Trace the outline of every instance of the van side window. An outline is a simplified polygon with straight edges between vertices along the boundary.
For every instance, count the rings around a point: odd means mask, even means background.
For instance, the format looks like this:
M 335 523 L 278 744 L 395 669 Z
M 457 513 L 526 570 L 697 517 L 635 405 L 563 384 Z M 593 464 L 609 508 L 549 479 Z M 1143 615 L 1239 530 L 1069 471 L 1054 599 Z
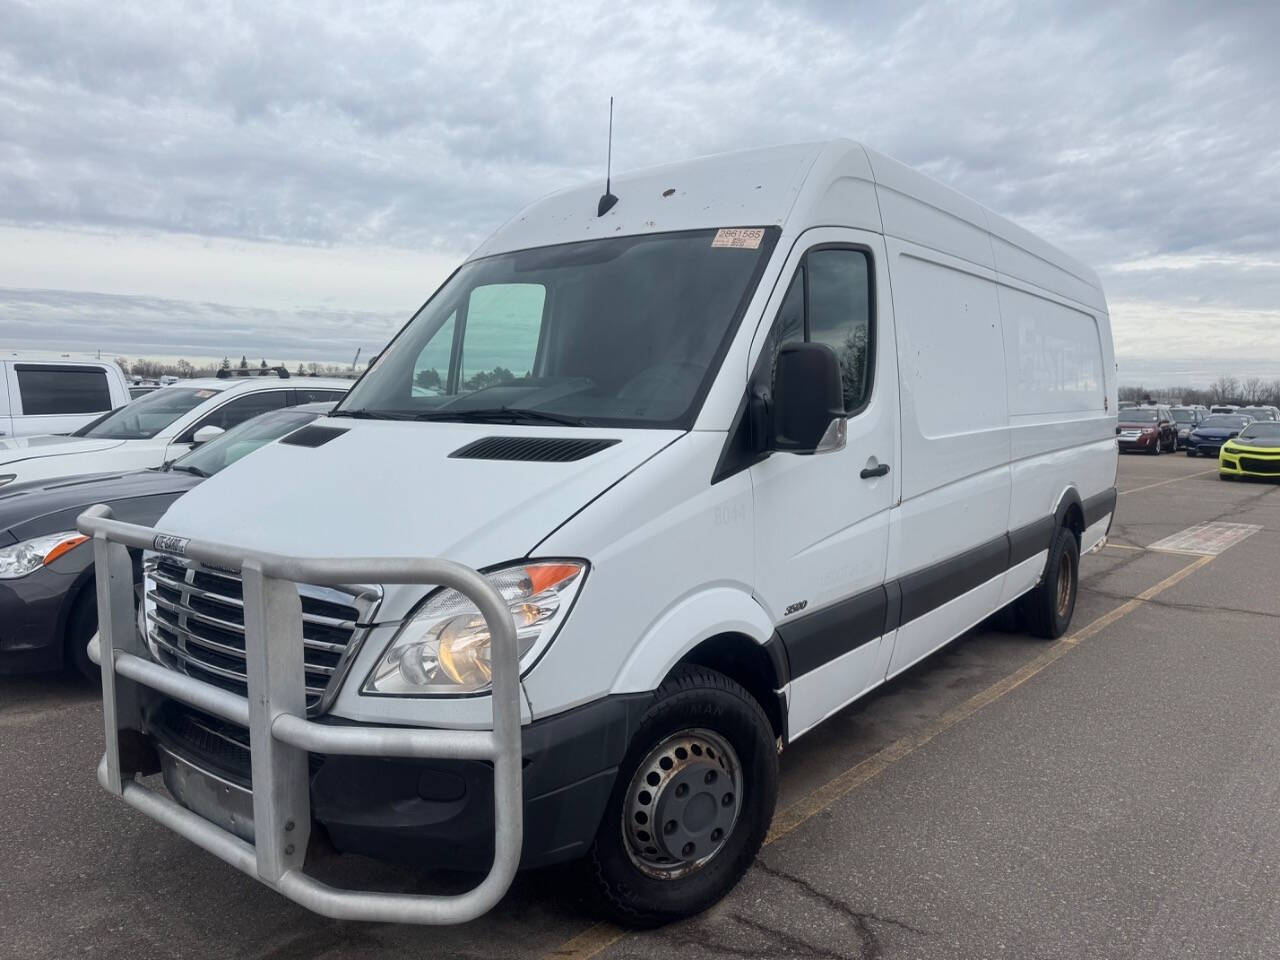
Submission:
M 105 371 L 95 367 L 17 364 L 15 367 L 24 415 L 52 415 L 102 412 L 111 409 L 110 389 Z
M 825 248 L 810 251 L 805 255 L 789 287 L 765 347 L 772 358 L 786 342 L 800 341 L 825 343 L 836 352 L 841 367 L 845 411 L 850 414 L 856 411 L 867 401 L 871 380 L 871 346 L 870 258 L 864 251 L 846 248 Z
M 458 393 L 465 393 L 532 375 L 541 332 L 546 290 L 541 284 L 511 283 L 479 286 L 470 293 L 463 335 Z

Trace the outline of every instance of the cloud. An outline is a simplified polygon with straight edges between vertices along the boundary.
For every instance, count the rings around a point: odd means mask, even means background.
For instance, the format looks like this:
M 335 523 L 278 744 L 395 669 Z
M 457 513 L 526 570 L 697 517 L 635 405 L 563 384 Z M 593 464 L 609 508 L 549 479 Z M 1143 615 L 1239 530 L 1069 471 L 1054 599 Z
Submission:
M 607 96 L 617 95 L 614 165 L 623 169 L 727 150 L 838 135 L 853 136 L 955 186 L 1098 267 L 1114 303 L 1117 343 L 1131 344 L 1153 317 L 1176 317 L 1177 342 L 1208 362 L 1251 355 L 1274 307 L 1280 235 L 1280 69 L 1272 48 L 1280 29 L 1280 4 L 1101 2 L 868 4 L 833 2 L 676 4 L 277 4 L 69 3 L 0 1 L 0 220 L 28 240 L 0 239 L 0 259 L 41 232 L 255 243 L 255 276 L 304 249 L 400 250 L 454 263 L 529 199 L 603 173 Z M 66 291 L 105 292 L 93 268 L 50 254 L 39 285 Z M 130 295 L 173 293 L 160 266 L 148 278 L 143 265 Z M 34 285 L 0 268 L 0 283 L 15 289 Z M 299 308 L 320 307 L 300 290 Z

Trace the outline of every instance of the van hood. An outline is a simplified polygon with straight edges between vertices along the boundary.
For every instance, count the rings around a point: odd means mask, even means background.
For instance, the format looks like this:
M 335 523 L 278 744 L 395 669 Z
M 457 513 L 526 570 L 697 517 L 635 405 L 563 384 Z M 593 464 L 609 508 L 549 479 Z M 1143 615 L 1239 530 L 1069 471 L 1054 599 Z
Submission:
M 0 440 L 0 466 L 20 461 L 72 454 L 90 453 L 115 447 L 125 441 L 121 440 L 48 435 L 31 436 L 8 438 Z
M 613 484 L 683 435 L 680 431 L 638 429 L 618 430 L 357 420 L 321 419 L 311 425 L 344 431 L 316 447 L 278 441 L 231 465 L 176 501 L 156 525 L 164 532 L 286 555 L 309 557 L 442 557 L 479 568 L 525 557 L 554 529 Z M 487 437 L 600 438 L 617 442 L 585 458 L 564 462 L 538 462 L 451 457 L 472 442 Z M 420 586 L 388 586 L 378 620 L 401 618 L 424 592 Z

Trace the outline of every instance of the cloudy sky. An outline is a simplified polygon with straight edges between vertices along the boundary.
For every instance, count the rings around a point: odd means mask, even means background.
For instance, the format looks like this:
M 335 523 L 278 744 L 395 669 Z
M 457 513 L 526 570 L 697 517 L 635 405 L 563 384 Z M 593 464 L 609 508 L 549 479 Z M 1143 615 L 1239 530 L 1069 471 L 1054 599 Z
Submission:
M 721 151 L 849 135 L 947 182 L 1096 266 L 1107 287 L 1123 383 L 1206 383 L 1221 373 L 1280 378 L 1280 4 L 1216 2 L 888 3 L 528 3 L 133 3 L 0 0 L 0 348 L 98 349 L 124 355 L 336 360 L 376 350 L 463 256 L 520 206 L 546 192 L 600 175 L 608 94 L 618 96 L 613 162 L 621 170 Z

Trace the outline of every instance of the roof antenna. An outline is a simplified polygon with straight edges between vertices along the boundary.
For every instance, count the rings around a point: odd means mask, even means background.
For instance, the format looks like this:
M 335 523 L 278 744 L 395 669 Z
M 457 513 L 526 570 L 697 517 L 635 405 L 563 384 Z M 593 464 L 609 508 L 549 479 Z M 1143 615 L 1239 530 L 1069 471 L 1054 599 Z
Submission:
M 606 190 L 604 195 L 599 198 L 597 216 L 601 217 L 616 205 L 619 199 L 610 192 L 611 180 L 611 156 L 612 134 L 613 102 L 613 97 L 610 97 L 609 118 L 609 131 L 606 176 Z

